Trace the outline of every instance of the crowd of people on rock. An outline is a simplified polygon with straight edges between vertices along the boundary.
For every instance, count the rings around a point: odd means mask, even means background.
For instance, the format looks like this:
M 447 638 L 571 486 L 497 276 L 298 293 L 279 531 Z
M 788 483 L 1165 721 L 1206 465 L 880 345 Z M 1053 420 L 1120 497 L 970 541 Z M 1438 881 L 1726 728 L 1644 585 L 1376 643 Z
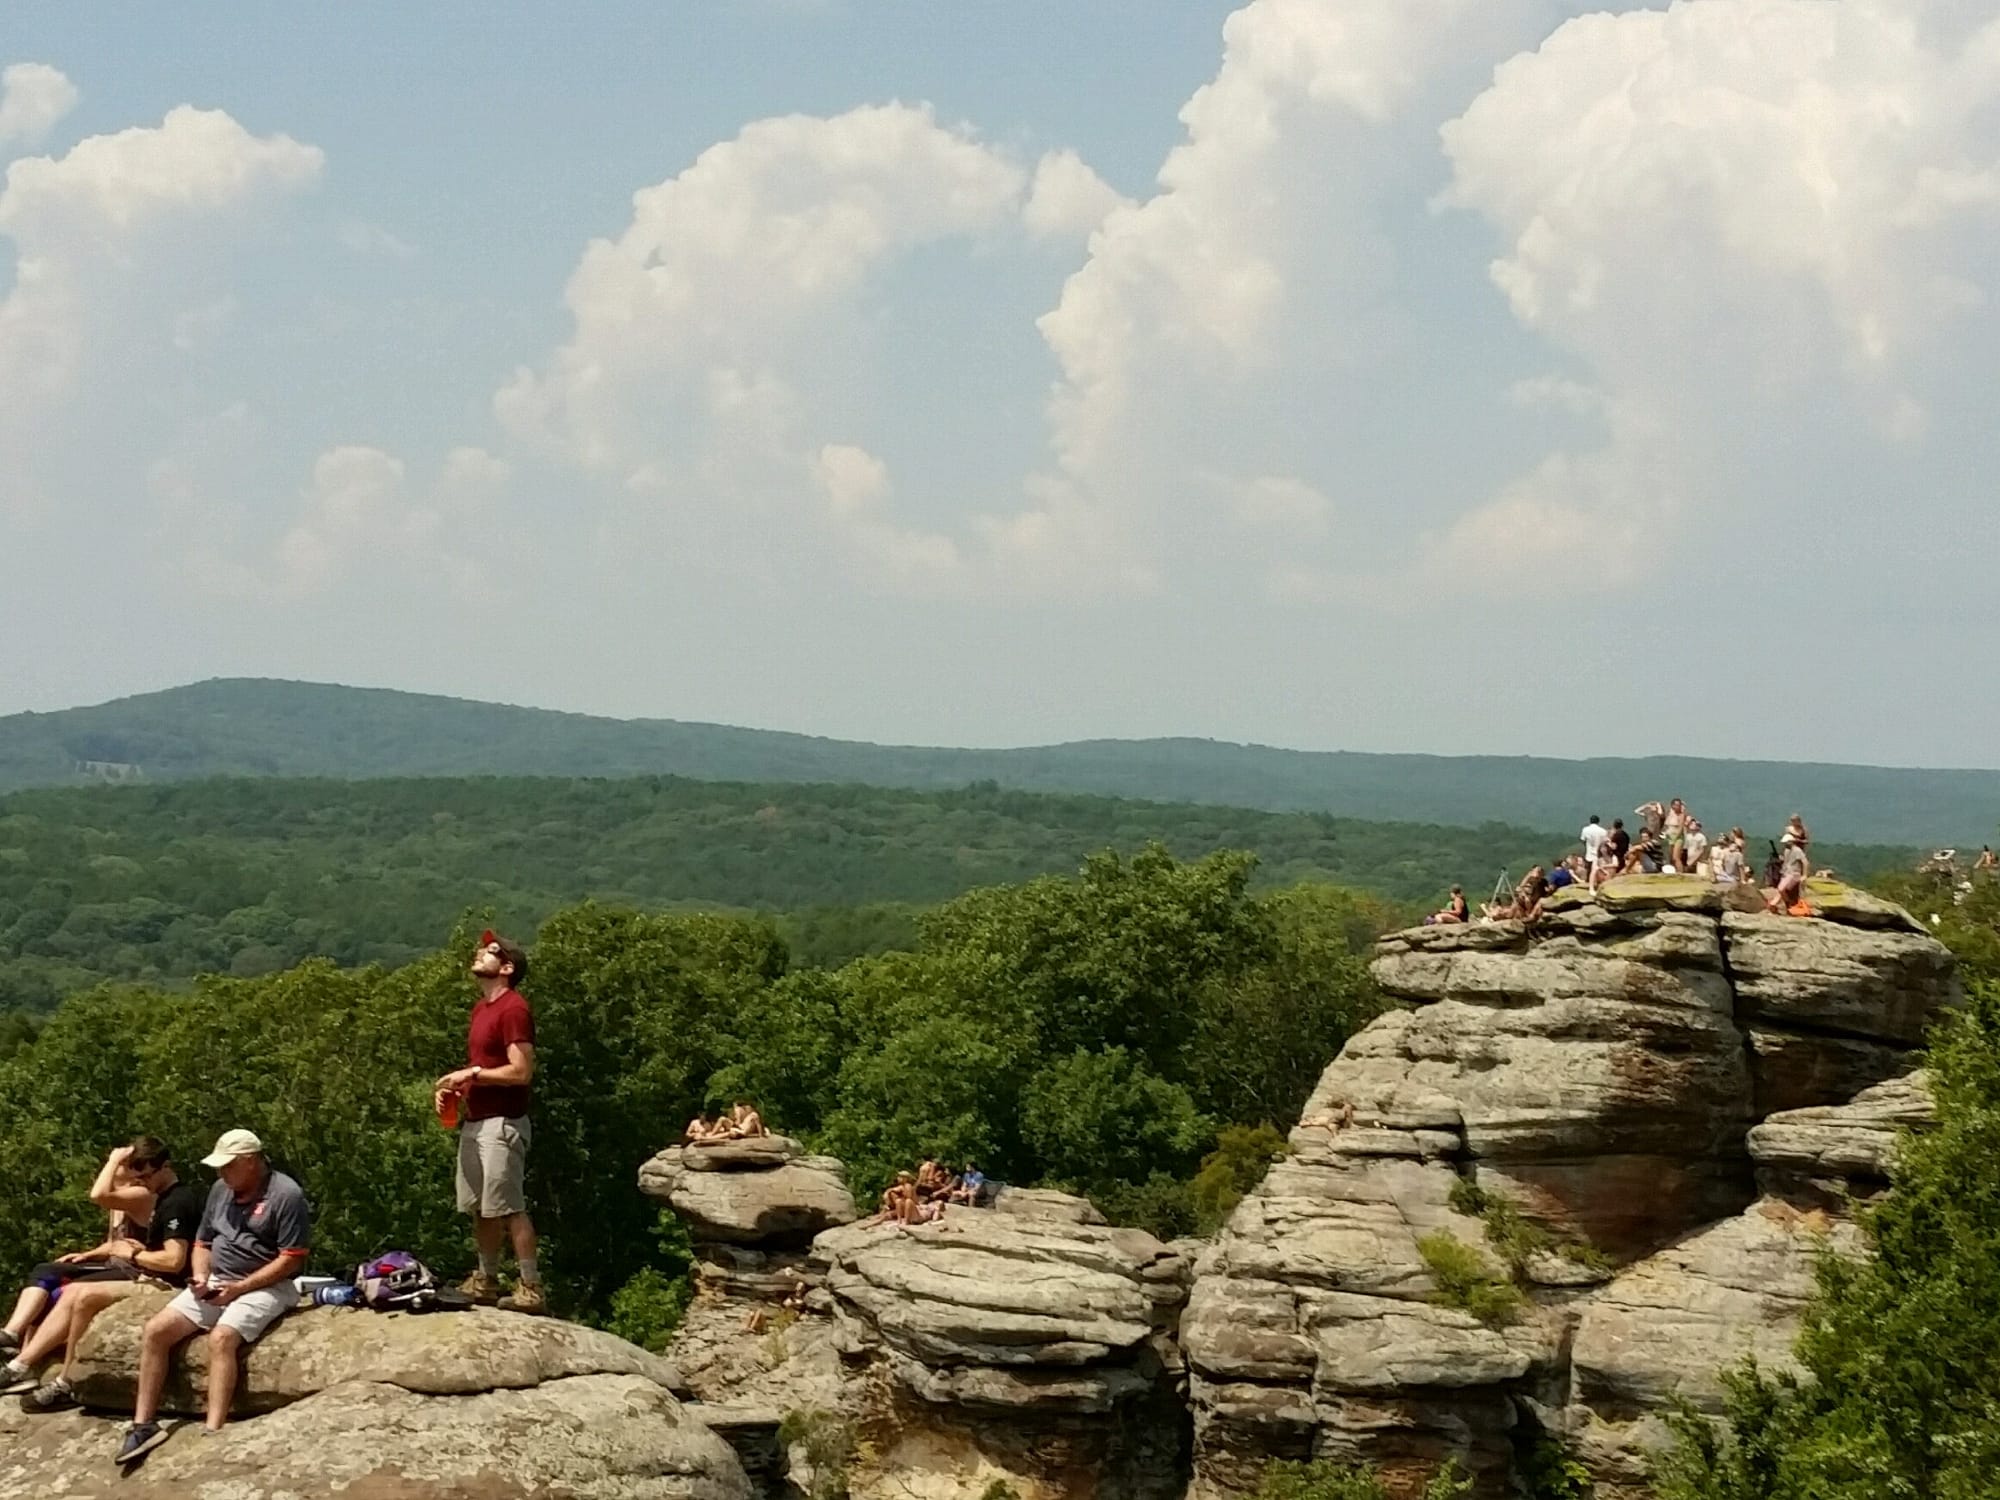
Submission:
M 27 1413 L 62 1411 L 80 1404 L 72 1383 L 82 1336 L 102 1309 L 147 1287 L 176 1293 L 143 1327 L 134 1411 L 117 1448 L 116 1461 L 129 1469 L 173 1435 L 158 1419 L 173 1352 L 199 1334 L 207 1336 L 208 1364 L 204 1433 L 220 1432 L 228 1417 L 246 1350 L 303 1300 L 313 1215 L 301 1184 L 273 1165 L 259 1136 L 241 1128 L 224 1131 L 202 1163 L 217 1175 L 205 1193 L 180 1178 L 167 1145 L 145 1134 L 109 1153 L 90 1188 L 90 1200 L 109 1215 L 104 1240 L 34 1267 L 0 1335 L 0 1394 L 18 1394 Z M 472 1006 L 467 1035 L 467 1064 L 434 1080 L 433 1095 L 439 1121 L 458 1132 L 455 1193 L 458 1209 L 472 1217 L 479 1265 L 458 1289 L 467 1300 L 527 1313 L 545 1312 L 534 1228 L 527 1212 L 524 1188 L 535 1058 L 533 1014 L 518 990 L 529 968 L 523 948 L 489 931 L 481 936 L 468 966 L 481 994 Z M 511 1295 L 500 1296 L 499 1257 L 510 1239 L 520 1271 Z M 52 1379 L 39 1378 L 61 1356 Z
M 691 1145 L 707 1145 L 742 1139 L 769 1136 L 770 1132 L 755 1107 L 747 1101 L 739 1099 L 727 1110 L 713 1117 L 705 1113 L 699 1114 L 689 1121 L 684 1132 L 684 1143 Z
M 942 1217 L 947 1207 L 954 1204 L 979 1208 L 993 1186 L 975 1164 L 967 1162 L 961 1172 L 951 1173 L 935 1158 L 926 1158 L 914 1173 L 901 1170 L 882 1194 L 876 1215 L 867 1222 L 871 1224 L 892 1223 L 905 1226 L 930 1222 Z
M 1623 875 L 1681 874 L 1723 885 L 1759 885 L 1759 873 L 1749 859 L 1747 834 L 1739 825 L 1712 839 L 1680 797 L 1667 802 L 1648 801 L 1633 811 L 1640 824 L 1636 838 L 1619 817 L 1607 826 L 1594 814 L 1580 831 L 1578 848 L 1545 864 L 1536 864 L 1510 889 L 1503 884 L 1481 906 L 1476 920 L 1462 886 L 1452 885 L 1446 905 L 1424 919 L 1427 926 L 1506 921 L 1539 922 L 1549 898 L 1565 888 L 1579 887 L 1594 897 L 1607 881 Z M 1813 913 L 1805 897 L 1805 881 L 1814 872 L 1809 853 L 1811 836 L 1800 814 L 1793 813 L 1761 874 L 1766 911 L 1804 917 Z

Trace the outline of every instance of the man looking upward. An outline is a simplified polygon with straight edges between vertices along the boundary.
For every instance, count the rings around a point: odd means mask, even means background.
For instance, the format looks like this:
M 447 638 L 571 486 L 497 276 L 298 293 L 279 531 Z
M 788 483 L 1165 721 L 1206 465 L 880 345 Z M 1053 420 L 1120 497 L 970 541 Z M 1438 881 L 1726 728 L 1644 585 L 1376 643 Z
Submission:
M 436 1101 L 441 1112 L 452 1095 L 463 1099 L 456 1179 L 458 1208 L 473 1217 L 479 1267 L 460 1287 L 471 1298 L 528 1314 L 547 1310 L 537 1258 L 538 1240 L 525 1203 L 525 1161 L 532 1134 L 529 1120 L 535 1064 L 535 1032 L 532 1013 L 517 987 L 525 982 L 529 961 L 522 947 L 488 930 L 480 938 L 469 967 L 481 991 L 471 1013 L 467 1047 L 468 1066 L 443 1075 L 436 1082 Z M 510 1237 L 519 1267 L 518 1284 L 509 1298 L 499 1298 L 499 1265 L 504 1241 Z

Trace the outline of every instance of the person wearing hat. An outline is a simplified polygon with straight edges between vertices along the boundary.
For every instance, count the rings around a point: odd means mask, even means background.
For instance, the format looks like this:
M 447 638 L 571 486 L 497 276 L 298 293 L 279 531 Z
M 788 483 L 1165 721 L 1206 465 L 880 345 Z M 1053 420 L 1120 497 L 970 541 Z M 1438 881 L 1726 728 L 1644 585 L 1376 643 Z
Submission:
M 480 991 L 468 1024 L 467 1065 L 437 1078 L 434 1097 L 442 1120 L 455 1100 L 462 1100 L 456 1180 L 457 1208 L 473 1218 L 479 1266 L 459 1289 L 471 1298 L 512 1311 L 538 1314 L 547 1310 L 539 1269 L 537 1236 L 525 1202 L 525 1161 L 532 1137 L 530 1115 L 535 1064 L 534 1017 L 517 987 L 527 978 L 528 958 L 522 947 L 488 930 L 482 934 L 469 964 Z M 515 1290 L 506 1298 L 499 1296 L 499 1267 L 503 1247 L 510 1238 L 520 1270 Z
M 167 1439 L 156 1418 L 172 1352 L 200 1331 L 209 1337 L 205 1430 L 218 1432 L 226 1421 L 238 1380 L 241 1350 L 257 1341 L 272 1323 L 295 1306 L 300 1297 L 294 1278 L 305 1268 L 312 1221 L 304 1193 L 292 1178 L 271 1168 L 258 1135 L 236 1128 L 223 1134 L 203 1163 L 217 1172 L 194 1238 L 191 1283 L 146 1324 L 141 1344 L 138 1389 L 133 1418 L 117 1454 L 120 1464 L 133 1464 Z

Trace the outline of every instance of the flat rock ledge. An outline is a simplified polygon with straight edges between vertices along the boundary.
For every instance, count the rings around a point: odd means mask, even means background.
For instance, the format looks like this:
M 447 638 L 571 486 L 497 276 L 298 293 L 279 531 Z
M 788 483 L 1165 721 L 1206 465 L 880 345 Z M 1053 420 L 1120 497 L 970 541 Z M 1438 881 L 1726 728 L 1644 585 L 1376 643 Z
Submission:
M 134 1475 L 121 1476 L 110 1461 L 135 1385 L 138 1330 L 167 1294 L 142 1293 L 105 1311 L 84 1341 L 79 1389 L 91 1411 L 29 1416 L 11 1402 L 0 1405 L 0 1498 L 172 1496 L 190 1500 L 509 1500 L 558 1494 L 572 1500 L 751 1500 L 751 1485 L 729 1444 L 687 1415 L 670 1388 L 679 1382 L 668 1362 L 594 1329 L 484 1309 L 420 1315 L 384 1314 L 350 1308 L 312 1308 L 286 1318 L 247 1356 L 236 1418 L 218 1437 L 203 1436 L 193 1416 Z M 205 1348 L 198 1338 L 183 1353 L 165 1403 L 169 1412 L 197 1413 L 206 1381 Z

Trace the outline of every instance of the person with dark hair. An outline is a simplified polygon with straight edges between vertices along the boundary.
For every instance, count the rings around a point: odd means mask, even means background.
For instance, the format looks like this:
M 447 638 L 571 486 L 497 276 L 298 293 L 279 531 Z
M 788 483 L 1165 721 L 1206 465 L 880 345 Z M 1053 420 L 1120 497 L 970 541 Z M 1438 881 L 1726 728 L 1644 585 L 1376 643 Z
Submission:
M 152 1198 L 142 1223 L 129 1214 L 99 1249 L 38 1270 L 75 1268 L 62 1282 L 60 1296 L 0 1372 L 0 1394 L 23 1394 L 23 1408 L 32 1412 L 63 1410 L 78 1405 L 69 1380 L 80 1338 L 99 1312 L 145 1285 L 179 1286 L 186 1282 L 193 1238 L 203 1209 L 200 1192 L 178 1179 L 167 1147 L 155 1137 L 140 1136 L 124 1149 L 119 1172 Z M 52 1383 L 37 1388 L 34 1372 L 60 1352 L 66 1353 L 61 1372 Z
M 63 1345 L 60 1328 L 46 1338 L 34 1336 L 70 1285 L 84 1282 L 133 1283 L 148 1272 L 138 1262 L 161 1248 L 148 1239 L 160 1197 L 176 1184 L 166 1147 L 154 1137 L 142 1136 L 109 1152 L 89 1191 L 90 1200 L 109 1214 L 106 1238 L 95 1247 L 66 1254 L 34 1268 L 4 1328 L 0 1328 L 0 1355 L 9 1358 L 0 1384 L 8 1390 L 32 1388 L 29 1370 Z
M 528 956 L 520 946 L 488 930 L 482 934 L 469 966 L 481 992 L 468 1022 L 467 1065 L 436 1080 L 436 1102 L 442 1115 L 450 1098 L 462 1099 L 457 1172 L 457 1207 L 473 1218 L 479 1266 L 460 1288 L 477 1302 L 494 1303 L 510 1311 L 541 1313 L 547 1309 L 538 1262 L 538 1241 L 525 1200 L 525 1160 L 532 1138 L 530 1116 L 536 1059 L 534 1018 L 518 987 L 528 976 Z M 504 1243 L 510 1238 L 520 1270 L 515 1290 L 505 1298 L 500 1297 L 499 1268 Z

